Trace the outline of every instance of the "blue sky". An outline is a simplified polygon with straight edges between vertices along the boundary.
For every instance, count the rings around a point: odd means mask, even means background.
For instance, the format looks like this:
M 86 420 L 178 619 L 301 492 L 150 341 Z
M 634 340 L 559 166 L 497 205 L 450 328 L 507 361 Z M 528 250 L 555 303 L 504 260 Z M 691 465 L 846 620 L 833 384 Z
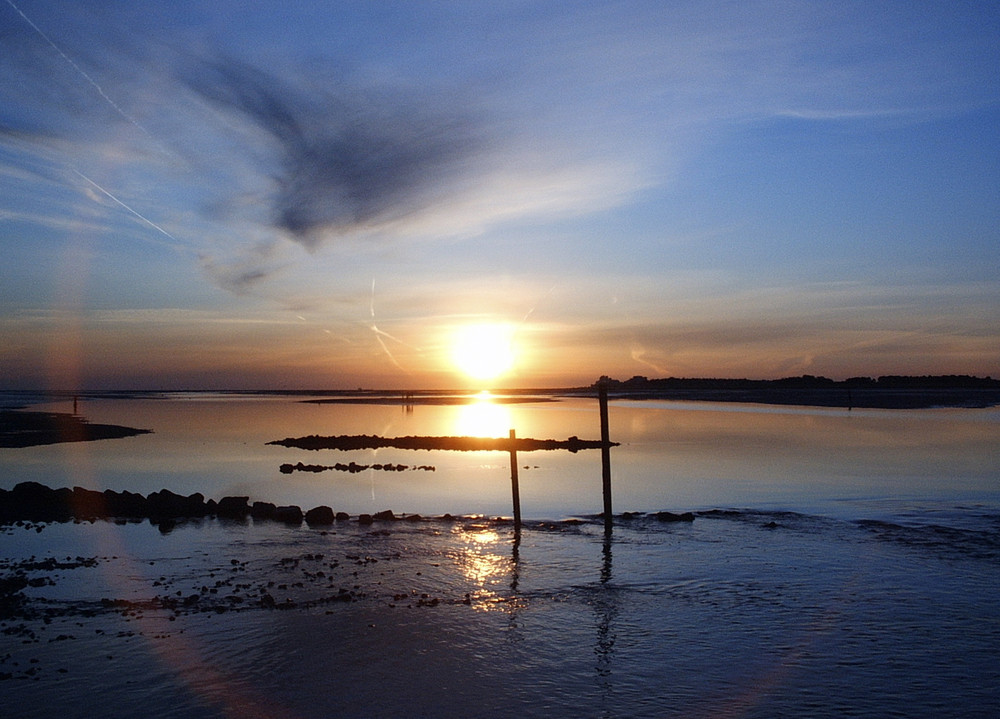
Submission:
M 1000 8 L 983 2 L 295 2 L 55 2 L 51 0 L 3 0 L 0 4 L 0 332 L 0 379 L 5 387 L 441 387 L 475 383 L 451 362 L 455 337 L 467 325 L 489 325 L 512 340 L 514 363 L 495 385 L 546 386 L 588 383 L 600 375 L 775 377 L 807 373 L 831 376 L 961 373 L 997 376 L 1000 359 Z

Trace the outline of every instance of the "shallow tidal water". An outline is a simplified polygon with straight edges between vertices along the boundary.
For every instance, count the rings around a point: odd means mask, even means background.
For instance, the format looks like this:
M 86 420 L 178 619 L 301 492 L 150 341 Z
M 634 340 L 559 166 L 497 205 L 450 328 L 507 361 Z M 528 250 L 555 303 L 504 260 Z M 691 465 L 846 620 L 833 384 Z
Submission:
M 6 717 L 136 716 L 164 717 L 499 716 L 650 717 L 992 717 L 1000 714 L 1000 512 L 998 498 L 997 415 L 994 411 L 845 412 L 704 405 L 613 403 L 611 413 L 616 510 L 639 513 L 617 519 L 609 537 L 595 513 L 600 507 L 600 454 L 532 453 L 519 457 L 525 525 L 519 534 L 498 515 L 510 515 L 509 461 L 504 453 L 378 452 L 379 461 L 436 465 L 435 472 L 279 474 L 279 462 L 371 461 L 371 453 L 308 453 L 263 445 L 264 441 L 311 433 L 454 434 L 460 407 L 302 407 L 290 400 L 122 400 L 88 408 L 87 418 L 152 428 L 155 434 L 123 440 L 2 452 L 3 487 L 24 479 L 146 492 L 164 488 L 216 498 L 242 488 L 256 500 L 328 505 L 353 513 L 385 509 L 423 513 L 427 519 L 359 525 L 354 519 L 325 528 L 207 519 L 180 523 L 166 533 L 146 523 L 93 522 L 7 527 L 0 535 L 0 575 L 34 578 L 1 624 L 0 687 Z M 597 437 L 595 403 L 574 400 L 483 411 L 482 427 L 516 425 L 520 437 Z M 659 522 L 652 511 L 695 511 L 694 522 Z

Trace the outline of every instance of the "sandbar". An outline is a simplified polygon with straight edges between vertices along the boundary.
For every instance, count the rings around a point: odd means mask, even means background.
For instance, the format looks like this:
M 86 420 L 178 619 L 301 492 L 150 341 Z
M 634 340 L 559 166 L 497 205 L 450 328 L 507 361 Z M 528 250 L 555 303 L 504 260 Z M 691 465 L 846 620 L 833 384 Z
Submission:
M 24 411 L 20 410 L 0 410 L 0 448 L 20 448 L 66 442 L 79 442 L 121 438 L 151 433 L 149 429 L 141 429 L 109 424 L 94 424 L 79 416 L 65 413 Z

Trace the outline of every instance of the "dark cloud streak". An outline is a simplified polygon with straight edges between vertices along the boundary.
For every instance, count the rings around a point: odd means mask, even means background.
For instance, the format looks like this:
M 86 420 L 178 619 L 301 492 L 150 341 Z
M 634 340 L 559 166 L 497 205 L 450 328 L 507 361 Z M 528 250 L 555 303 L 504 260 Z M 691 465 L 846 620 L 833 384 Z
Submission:
M 485 138 L 484 124 L 474 119 L 464 103 L 399 92 L 344 90 L 335 93 L 327 86 L 315 88 L 316 78 L 294 86 L 255 67 L 233 61 L 216 61 L 195 66 L 182 78 L 197 94 L 226 111 L 238 113 L 267 135 L 276 150 L 273 167 L 264 169 L 275 181 L 270 210 L 273 227 L 286 231 L 298 242 L 312 250 L 327 238 L 376 227 L 427 208 L 440 198 L 474 159 Z

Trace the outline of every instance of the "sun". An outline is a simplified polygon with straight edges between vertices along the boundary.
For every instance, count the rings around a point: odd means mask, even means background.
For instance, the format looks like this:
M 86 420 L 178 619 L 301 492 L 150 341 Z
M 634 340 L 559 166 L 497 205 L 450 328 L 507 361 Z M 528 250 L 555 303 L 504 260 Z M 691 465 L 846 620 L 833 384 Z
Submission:
M 494 380 L 510 371 L 513 367 L 516 360 L 513 339 L 513 332 L 510 326 L 502 323 L 483 323 L 463 326 L 455 330 L 452 338 L 451 353 L 453 363 L 461 372 L 473 379 L 483 381 Z

